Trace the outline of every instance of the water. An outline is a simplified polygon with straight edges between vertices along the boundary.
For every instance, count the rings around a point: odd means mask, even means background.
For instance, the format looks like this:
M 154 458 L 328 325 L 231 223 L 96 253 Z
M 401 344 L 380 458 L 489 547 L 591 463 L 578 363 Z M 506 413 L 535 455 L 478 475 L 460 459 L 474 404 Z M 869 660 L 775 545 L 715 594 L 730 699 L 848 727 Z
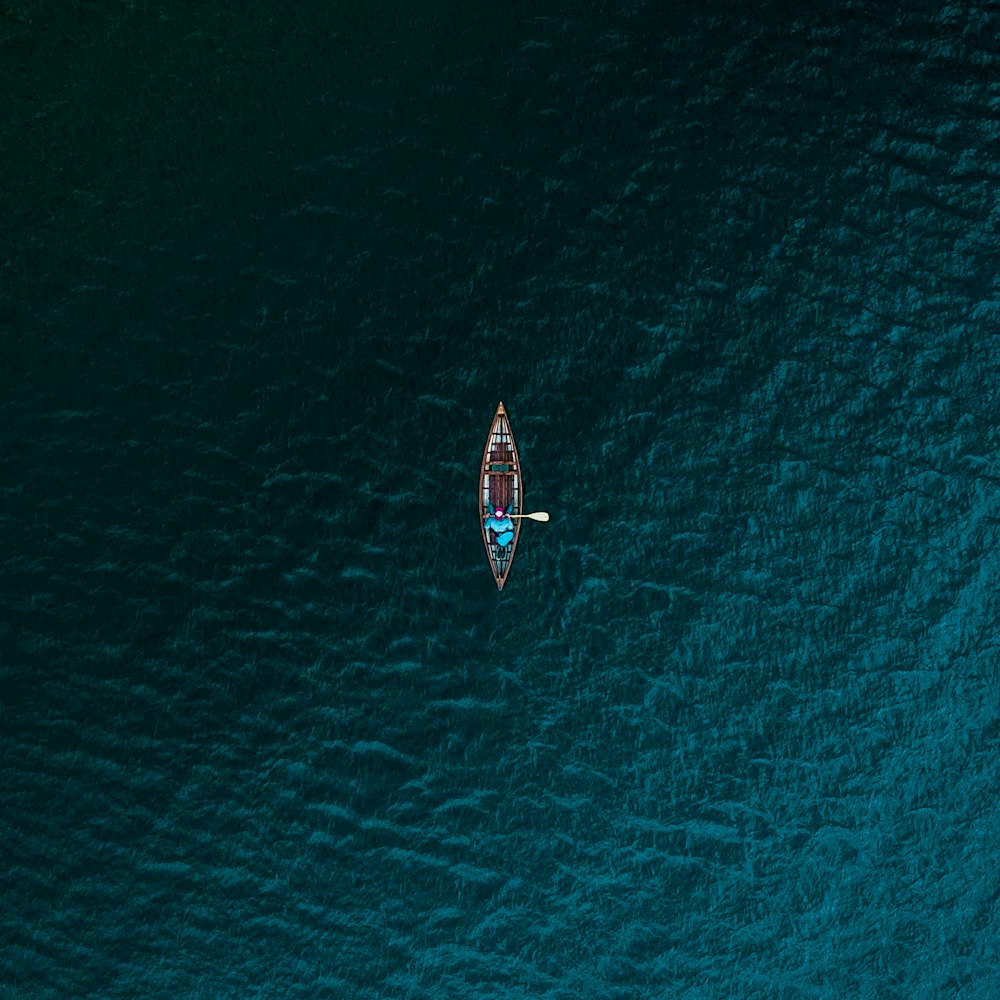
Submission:
M 999 993 L 996 431 L 998 11 L 995 5 L 780 4 L 508 6 L 492 9 L 244 5 L 15 7 L 0 35 L 6 74 L 2 172 L 4 380 L 2 651 L 3 879 L 0 981 L 9 997 L 679 998 L 994 997 Z M 526 504 L 553 519 L 525 525 L 507 587 L 497 595 L 476 522 L 477 463 L 498 400 L 509 410 L 524 467 Z

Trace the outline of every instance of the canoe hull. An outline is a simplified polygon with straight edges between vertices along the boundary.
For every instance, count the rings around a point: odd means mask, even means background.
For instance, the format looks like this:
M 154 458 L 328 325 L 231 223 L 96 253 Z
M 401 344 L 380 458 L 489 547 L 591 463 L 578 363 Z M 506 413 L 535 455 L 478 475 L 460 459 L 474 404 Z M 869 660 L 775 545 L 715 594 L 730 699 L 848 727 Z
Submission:
M 502 590 L 510 570 L 519 536 L 521 523 L 520 519 L 514 521 L 514 538 L 506 547 L 499 547 L 496 542 L 496 532 L 485 527 L 485 520 L 498 505 L 510 514 L 521 514 L 523 509 L 522 487 L 519 458 L 506 412 L 501 401 L 495 414 L 485 446 L 480 475 L 479 490 L 480 523 L 488 558 L 498 589 Z

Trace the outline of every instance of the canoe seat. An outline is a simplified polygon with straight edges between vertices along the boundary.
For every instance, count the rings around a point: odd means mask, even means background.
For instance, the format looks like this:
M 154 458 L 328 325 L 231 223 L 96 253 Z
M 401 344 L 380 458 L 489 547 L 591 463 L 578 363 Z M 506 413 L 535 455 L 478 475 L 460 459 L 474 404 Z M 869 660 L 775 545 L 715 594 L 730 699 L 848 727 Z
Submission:
M 511 466 L 506 463 L 492 463 L 489 467 L 488 471 L 498 473 L 511 472 Z

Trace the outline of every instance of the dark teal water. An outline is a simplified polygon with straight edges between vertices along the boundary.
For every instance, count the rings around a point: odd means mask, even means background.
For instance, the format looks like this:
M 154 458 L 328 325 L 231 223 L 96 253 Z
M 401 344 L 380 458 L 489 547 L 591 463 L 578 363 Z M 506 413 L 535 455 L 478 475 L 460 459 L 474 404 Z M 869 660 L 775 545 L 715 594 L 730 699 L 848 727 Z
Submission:
M 21 3 L 0 23 L 0 328 L 3 332 L 0 624 L 0 984 L 4 996 L 34 998 L 686 998 L 993 998 L 1000 995 L 998 510 L 1000 10 L 995 3 L 625 4 L 463 6 L 254 2 Z M 506 402 L 522 457 L 527 507 L 551 511 L 550 524 L 526 523 L 507 587 L 497 595 L 476 522 L 478 461 L 497 401 Z

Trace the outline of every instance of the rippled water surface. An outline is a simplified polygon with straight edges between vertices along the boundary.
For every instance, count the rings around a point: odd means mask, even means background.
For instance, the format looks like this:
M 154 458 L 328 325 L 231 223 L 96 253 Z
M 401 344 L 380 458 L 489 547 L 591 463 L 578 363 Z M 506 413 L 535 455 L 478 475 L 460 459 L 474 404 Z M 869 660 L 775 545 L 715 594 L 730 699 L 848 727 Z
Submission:
M 0 983 L 11 998 L 421 998 L 986 998 L 1000 996 L 998 507 L 1000 10 L 995 3 L 662 4 L 345 6 L 325 3 L 65 4 L 20 0 L 0 30 L 7 94 L 0 122 L 0 328 L 4 331 L 0 663 L 3 870 Z M 491 417 L 503 399 L 521 452 L 527 506 L 553 516 L 524 526 L 508 584 L 497 594 L 477 526 L 477 472 Z

